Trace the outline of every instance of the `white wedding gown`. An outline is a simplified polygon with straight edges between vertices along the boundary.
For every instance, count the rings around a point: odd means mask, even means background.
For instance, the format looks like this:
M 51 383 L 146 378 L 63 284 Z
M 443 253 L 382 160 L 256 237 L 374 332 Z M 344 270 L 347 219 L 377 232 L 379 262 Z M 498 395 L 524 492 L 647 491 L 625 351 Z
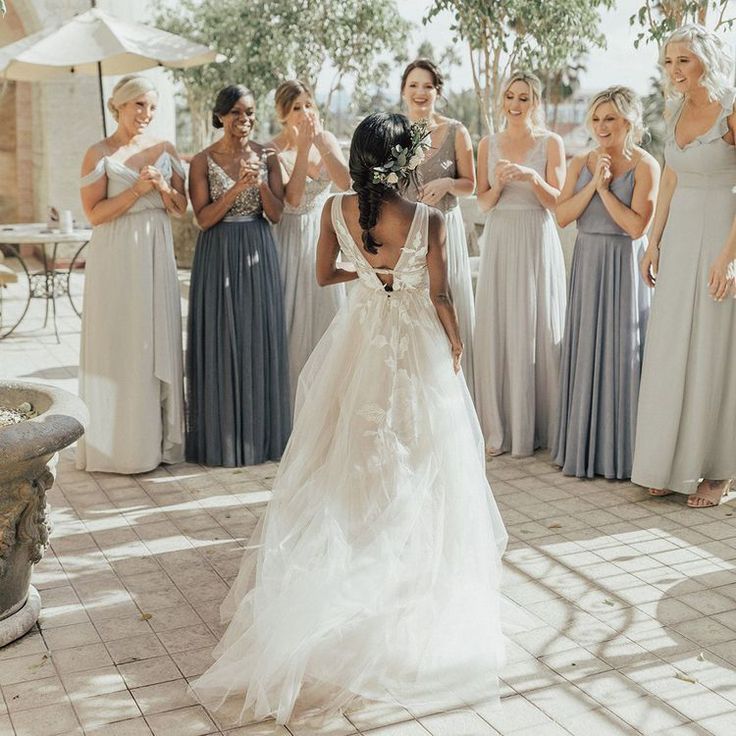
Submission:
M 403 704 L 416 714 L 497 698 L 497 675 L 504 656 L 499 614 L 500 557 L 508 540 L 486 478 L 482 435 L 464 379 L 453 371 L 449 343 L 429 297 L 427 262 L 428 207 L 419 203 L 407 241 L 393 273 L 393 291 L 387 291 L 348 232 L 342 213 L 342 194 L 333 199 L 332 219 L 344 258 L 355 264 L 359 278 L 347 302 L 315 349 L 300 377 L 294 428 L 273 486 L 273 497 L 245 555 L 238 578 L 223 605 L 223 614 L 233 619 L 214 653 L 218 659 L 193 687 L 199 698 L 213 709 L 234 701 L 240 723 L 272 717 L 282 723 L 304 716 L 329 714 L 348 708 L 357 699 Z

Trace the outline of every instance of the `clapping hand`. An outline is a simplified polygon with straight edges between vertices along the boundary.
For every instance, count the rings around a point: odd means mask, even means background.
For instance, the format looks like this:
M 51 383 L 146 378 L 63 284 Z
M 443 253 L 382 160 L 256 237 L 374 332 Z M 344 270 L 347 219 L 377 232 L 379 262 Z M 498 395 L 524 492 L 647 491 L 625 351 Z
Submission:
M 257 160 L 245 160 L 241 159 L 240 163 L 238 179 L 234 185 L 238 192 L 257 186 L 259 182 L 260 168 Z
M 316 128 L 315 117 L 309 114 L 305 114 L 296 127 L 296 142 L 298 151 L 309 151 L 316 135 Z
M 495 177 L 494 185 L 503 188 L 508 182 L 515 181 L 522 181 L 533 182 L 537 176 L 537 172 L 533 169 L 501 158 L 497 163 L 494 171 Z
M 593 176 L 593 180 L 597 191 L 608 190 L 612 178 L 611 167 L 611 157 L 605 154 L 601 154 L 597 159 Z
M 151 164 L 146 166 L 142 167 L 139 173 L 139 179 L 146 182 L 150 182 L 151 187 L 145 191 L 150 191 L 150 189 L 154 188 L 161 192 L 167 191 L 169 187 L 160 170 Z

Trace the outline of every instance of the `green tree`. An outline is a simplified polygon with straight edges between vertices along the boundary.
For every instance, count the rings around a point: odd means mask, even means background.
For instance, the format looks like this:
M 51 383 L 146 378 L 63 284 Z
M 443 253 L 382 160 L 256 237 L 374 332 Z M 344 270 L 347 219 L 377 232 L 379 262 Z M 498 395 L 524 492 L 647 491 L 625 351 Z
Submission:
M 732 28 L 736 22 L 736 16 L 729 16 L 733 6 L 732 0 L 646 0 L 637 12 L 629 18 L 632 26 L 638 25 L 641 29 L 634 42 L 636 48 L 643 42 L 654 42 L 659 46 L 667 35 L 680 26 L 686 23 L 698 23 L 716 30 L 727 30 Z
M 180 0 L 174 7 L 169 0 L 159 0 L 156 24 L 162 28 L 215 48 L 226 57 L 227 62 L 173 71 L 174 77 L 184 85 L 188 107 L 192 117 L 193 144 L 199 148 L 208 138 L 210 109 L 217 90 L 227 84 L 244 83 L 251 89 L 259 103 L 284 79 L 297 77 L 314 86 L 323 68 L 330 67 L 334 70 L 325 107 L 329 113 L 333 94 L 340 88 L 346 77 L 352 77 L 359 97 L 374 81 L 386 74 L 388 57 L 394 61 L 405 57 L 406 38 L 411 25 L 399 17 L 394 0 L 375 0 L 369 4 L 356 0 Z
M 553 74 L 564 68 L 569 59 L 580 57 L 592 47 L 605 47 L 605 37 L 598 29 L 600 21 L 599 9 L 612 7 L 615 0 L 557 0 L 550 2 L 535 0 L 434 0 L 424 20 L 425 24 L 442 11 L 450 11 L 454 18 L 451 27 L 456 41 L 462 39 L 467 45 L 470 58 L 475 92 L 487 127 L 491 132 L 495 129 L 500 115 L 497 98 L 501 81 L 508 72 L 516 67 L 544 69 Z

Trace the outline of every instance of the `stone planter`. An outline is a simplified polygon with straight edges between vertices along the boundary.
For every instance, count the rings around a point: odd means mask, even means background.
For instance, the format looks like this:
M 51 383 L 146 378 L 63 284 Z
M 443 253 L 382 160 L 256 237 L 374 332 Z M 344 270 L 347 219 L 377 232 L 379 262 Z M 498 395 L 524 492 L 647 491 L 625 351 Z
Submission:
M 88 419 L 86 408 L 80 399 L 62 390 L 38 384 L 0 380 L 0 405 L 14 407 L 28 401 L 38 413 L 36 417 L 10 426 L 0 427 L 0 647 L 22 636 L 35 624 L 40 611 L 40 596 L 30 583 L 33 564 L 42 558 L 48 541 L 49 529 L 46 505 L 46 492 L 54 482 L 55 455 L 82 435 Z

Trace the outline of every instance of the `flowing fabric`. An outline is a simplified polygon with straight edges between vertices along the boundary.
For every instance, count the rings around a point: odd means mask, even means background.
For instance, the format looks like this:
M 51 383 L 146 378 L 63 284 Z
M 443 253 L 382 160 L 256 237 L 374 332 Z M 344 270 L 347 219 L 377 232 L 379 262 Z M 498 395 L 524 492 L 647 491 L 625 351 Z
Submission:
M 666 163 L 677 173 L 677 185 L 671 201 L 667 223 L 661 239 L 661 253 L 644 356 L 632 480 L 642 486 L 694 494 L 701 479 L 723 480 L 736 476 L 736 300 L 730 297 L 716 303 L 708 293 L 709 270 L 725 246 L 736 215 L 736 197 L 731 190 L 736 184 L 736 147 L 722 139 L 729 132 L 728 117 L 734 109 L 736 91 L 730 90 L 721 101 L 723 111 L 710 130 L 680 149 L 673 133 L 681 110 L 677 110 L 670 124 L 665 147 Z
M 233 619 L 215 651 L 217 661 L 193 686 L 200 699 L 213 709 L 235 701 L 241 722 L 272 717 L 283 723 L 310 713 L 334 713 L 360 699 L 401 704 L 415 710 L 436 710 L 497 697 L 497 675 L 504 655 L 499 619 L 499 572 L 506 535 L 486 478 L 482 438 L 463 376 L 453 372 L 448 340 L 429 297 L 426 260 L 428 208 L 420 203 L 405 247 L 393 273 L 393 291 L 387 291 L 350 236 L 343 219 L 341 195 L 333 199 L 332 216 L 343 256 L 354 263 L 360 276 L 341 311 L 309 359 L 300 378 L 294 429 L 275 480 L 272 500 L 247 549 L 238 578 L 223 605 L 223 616 Z
M 480 243 L 481 256 L 475 303 L 476 319 L 474 354 L 475 400 L 487 448 L 495 453 L 510 452 L 515 456 L 526 456 L 551 444 L 556 427 L 559 384 L 559 366 L 566 300 L 565 268 L 559 237 L 551 213 L 539 203 L 528 182 L 511 182 L 505 186 L 496 206 L 489 214 Z M 524 163 L 545 177 L 547 134 L 541 136 Z M 488 174 L 492 182 L 496 163 L 501 156 L 496 136 L 489 141 Z
M 184 431 L 183 381 L 180 296 L 170 220 L 159 191 L 153 190 L 139 197 L 125 214 L 94 228 L 85 267 L 84 308 L 80 349 L 79 391 L 90 412 L 90 424 L 77 446 L 76 464 L 79 469 L 131 474 L 149 471 L 163 462 L 176 463 L 183 459 Z M 80 182 L 85 186 L 107 176 L 107 197 L 115 197 L 136 182 L 139 174 L 115 158 L 103 157 L 95 169 Z M 164 151 L 155 164 L 169 182 L 174 169 L 183 176 L 180 163 Z
M 475 324 L 475 311 L 467 239 L 457 196 L 448 192 L 434 206 L 445 214 L 446 234 L 446 250 L 448 283 L 456 311 L 460 336 L 463 343 L 462 370 L 471 395 L 474 389 L 473 344 Z M 447 132 L 439 145 L 417 168 L 420 187 L 436 179 L 448 177 L 453 179 L 457 177 L 457 165 L 455 141 L 458 129 L 463 125 L 457 121 L 450 120 L 447 125 Z M 422 190 L 410 181 L 404 196 L 417 202 Z
M 293 207 L 285 202 L 282 217 L 274 227 L 284 298 L 284 310 L 288 344 L 291 403 L 294 405 L 299 376 L 308 358 L 342 305 L 346 297 L 345 284 L 340 284 L 322 287 L 317 284 L 315 270 L 317 244 L 319 239 L 321 210 L 329 195 L 331 181 L 325 174 L 324 178 L 307 179 L 303 200 L 299 207 Z
M 650 302 L 649 291 L 639 273 L 639 262 L 646 249 L 646 238 L 633 240 L 613 220 L 596 192 L 578 221 L 578 234 L 574 250 L 562 354 L 559 423 L 552 453 L 555 463 L 561 466 L 564 474 L 585 477 L 600 475 L 610 479 L 628 479 L 631 474 L 641 367 Z M 626 205 L 630 207 L 635 181 L 634 168 L 610 182 L 610 192 Z M 575 189 L 579 191 L 590 182 L 592 175 L 586 165 L 580 173 Z
M 189 462 L 228 467 L 257 464 L 281 458 L 291 427 L 287 350 L 278 259 L 270 226 L 262 215 L 261 199 L 256 186 L 242 192 L 225 218 L 198 236 L 191 278 L 187 359 L 187 418 L 186 457 Z M 213 202 L 232 182 L 227 173 L 208 157 L 208 181 Z

